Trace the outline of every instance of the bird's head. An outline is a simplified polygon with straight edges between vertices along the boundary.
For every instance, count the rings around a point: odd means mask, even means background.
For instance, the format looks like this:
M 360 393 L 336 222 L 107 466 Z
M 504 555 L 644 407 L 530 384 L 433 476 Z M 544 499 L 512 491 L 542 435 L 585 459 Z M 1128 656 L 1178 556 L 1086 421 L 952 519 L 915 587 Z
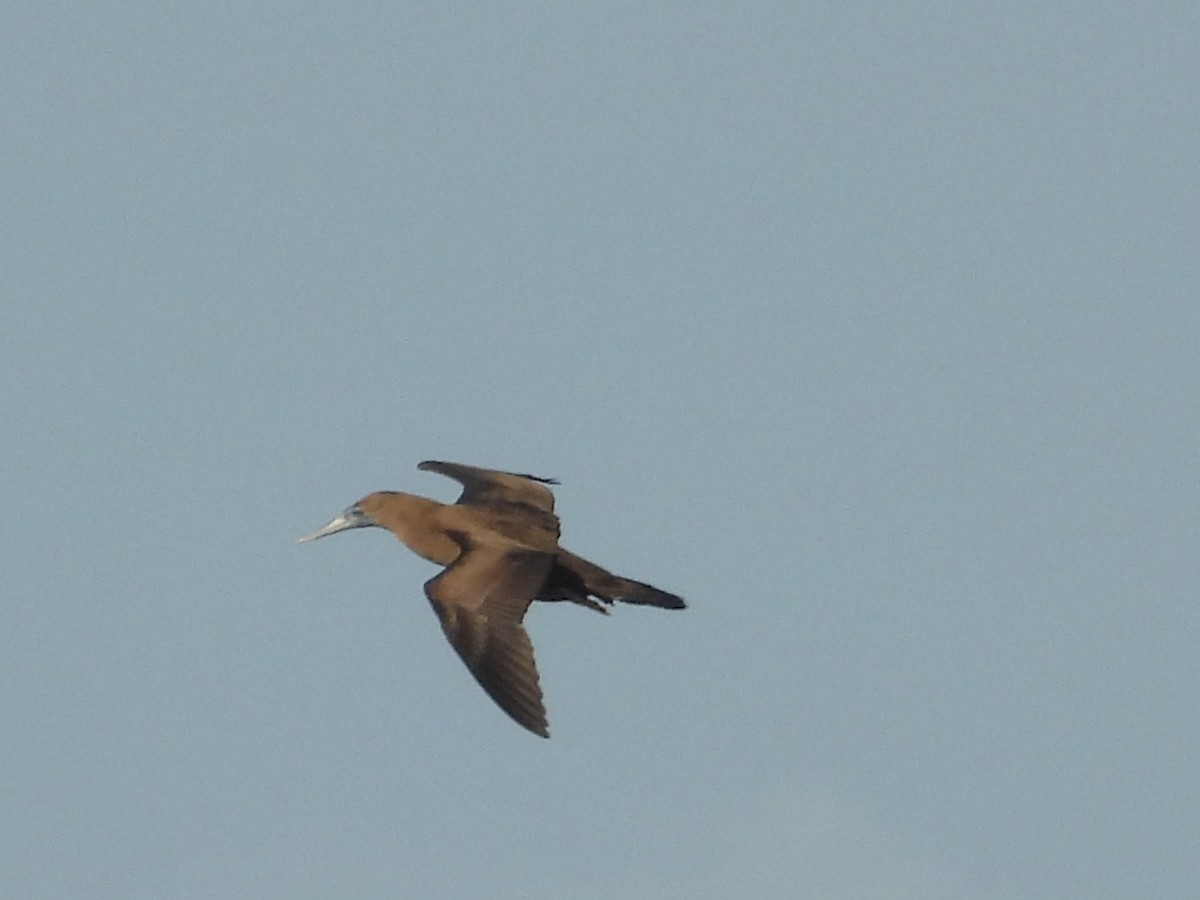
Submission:
M 299 538 L 297 542 L 306 542 L 354 528 L 377 526 L 380 524 L 375 517 L 374 512 L 379 508 L 381 501 L 381 494 L 375 493 L 366 496 L 350 506 L 324 526 L 311 533 Z

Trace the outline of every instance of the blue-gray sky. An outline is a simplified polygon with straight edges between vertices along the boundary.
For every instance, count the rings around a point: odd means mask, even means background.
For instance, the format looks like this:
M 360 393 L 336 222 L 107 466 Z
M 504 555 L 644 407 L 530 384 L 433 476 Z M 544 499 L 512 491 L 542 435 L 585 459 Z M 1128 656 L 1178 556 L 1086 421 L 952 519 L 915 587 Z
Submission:
M 1186 3 L 457 4 L 12 4 L 0 33 L 4 239 L 0 243 L 0 410 L 5 514 L 0 518 L 0 894 L 25 898 L 821 898 L 827 900 L 1186 897 L 1200 890 L 1197 691 L 1200 338 L 1199 14 Z M 378 531 L 293 543 L 368 490 L 392 487 L 452 500 L 456 485 L 414 468 L 431 457 L 558 476 L 564 544 L 621 572 L 687 596 L 686 613 L 622 607 L 608 621 L 576 607 L 540 606 L 529 614 L 555 736 L 538 741 L 493 708 L 446 644 L 420 588 L 434 570 Z

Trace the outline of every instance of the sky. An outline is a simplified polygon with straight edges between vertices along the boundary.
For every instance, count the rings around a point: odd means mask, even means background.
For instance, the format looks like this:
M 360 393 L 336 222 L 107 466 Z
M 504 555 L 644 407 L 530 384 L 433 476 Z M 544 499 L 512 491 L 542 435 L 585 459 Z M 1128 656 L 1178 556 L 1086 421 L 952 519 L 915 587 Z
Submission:
M 42 898 L 789 898 L 832 900 L 1187 897 L 1200 891 L 1198 516 L 1200 512 L 1199 14 L 1194 3 L 578 3 L 15 3 L 1 27 L 0 456 L 4 462 L 0 570 L 0 896 Z M 398 489 L 453 501 L 457 485 L 415 468 L 428 458 L 555 476 L 564 547 L 687 598 L 683 613 L 622 606 L 608 620 L 569 604 L 537 605 L 528 615 L 552 727 L 549 742 L 522 731 L 488 701 L 444 640 L 421 587 L 437 570 L 376 529 L 295 544 L 368 491 Z

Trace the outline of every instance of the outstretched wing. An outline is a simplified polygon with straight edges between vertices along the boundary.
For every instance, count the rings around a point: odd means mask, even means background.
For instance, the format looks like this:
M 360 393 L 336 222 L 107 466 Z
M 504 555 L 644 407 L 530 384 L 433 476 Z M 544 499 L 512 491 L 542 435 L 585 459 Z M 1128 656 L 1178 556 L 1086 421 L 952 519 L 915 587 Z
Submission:
M 468 505 L 485 505 L 497 503 L 519 503 L 547 512 L 554 512 L 554 496 L 546 485 L 557 484 L 557 480 L 525 474 L 512 473 L 441 461 L 424 461 L 417 466 L 420 470 L 436 472 L 463 483 L 464 489 L 457 502 Z
M 547 721 L 532 646 L 521 619 L 544 584 L 554 559 L 551 554 L 503 544 L 476 544 L 463 535 L 455 534 L 464 551 L 452 565 L 425 584 L 425 591 L 438 616 L 446 636 L 483 689 L 514 720 L 537 735 L 548 737 Z

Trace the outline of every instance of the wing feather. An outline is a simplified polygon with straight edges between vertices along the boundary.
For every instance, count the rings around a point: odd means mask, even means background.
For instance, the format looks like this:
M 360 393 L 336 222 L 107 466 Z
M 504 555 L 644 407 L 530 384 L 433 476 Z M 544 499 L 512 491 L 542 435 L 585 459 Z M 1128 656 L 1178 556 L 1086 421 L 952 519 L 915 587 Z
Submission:
M 547 720 L 532 645 L 521 619 L 546 580 L 554 558 L 549 554 L 509 545 L 479 545 L 462 536 L 464 551 L 452 565 L 425 584 L 425 591 L 440 620 L 445 635 L 483 689 L 515 721 L 535 733 L 548 738 Z
M 559 483 L 555 480 L 526 474 L 512 473 L 441 461 L 424 461 L 417 466 L 421 470 L 442 474 L 461 483 L 464 489 L 457 502 L 466 505 L 486 505 L 496 503 L 515 503 L 527 505 L 546 512 L 554 512 L 554 495 L 546 485 Z

